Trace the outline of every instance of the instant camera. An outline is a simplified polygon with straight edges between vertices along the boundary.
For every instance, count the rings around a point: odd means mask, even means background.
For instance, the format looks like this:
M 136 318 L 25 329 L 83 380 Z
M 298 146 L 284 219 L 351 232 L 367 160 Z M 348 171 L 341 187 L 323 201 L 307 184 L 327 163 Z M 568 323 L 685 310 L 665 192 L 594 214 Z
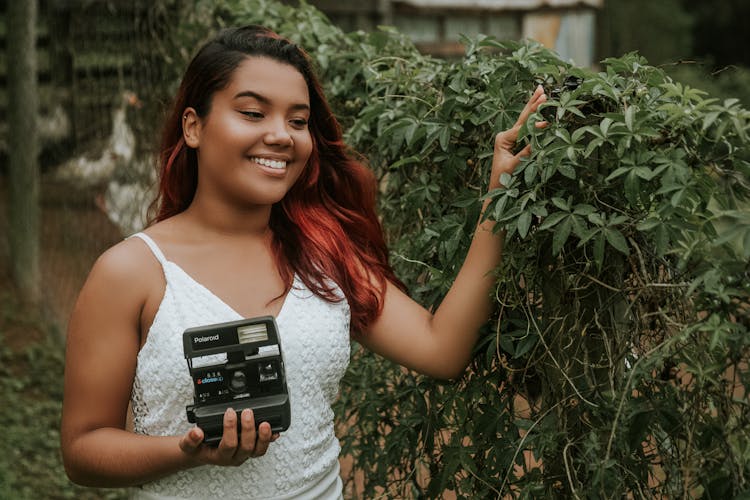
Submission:
M 205 434 L 204 443 L 216 447 L 222 438 L 224 412 L 232 407 L 239 415 L 243 409 L 253 409 L 256 427 L 262 422 L 269 422 L 273 433 L 286 431 L 290 424 L 290 405 L 279 336 L 275 320 L 271 315 L 186 329 L 183 335 L 184 352 L 194 387 L 194 404 L 186 407 L 188 421 L 197 424 Z M 238 417 L 238 432 L 240 426 Z

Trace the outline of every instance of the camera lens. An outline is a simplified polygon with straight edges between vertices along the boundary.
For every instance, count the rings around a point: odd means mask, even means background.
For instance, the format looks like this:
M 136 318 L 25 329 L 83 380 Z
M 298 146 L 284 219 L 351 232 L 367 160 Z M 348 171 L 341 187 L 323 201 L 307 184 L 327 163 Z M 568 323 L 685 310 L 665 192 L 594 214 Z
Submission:
M 229 386 L 231 391 L 237 393 L 245 391 L 247 386 L 246 381 L 246 377 L 243 371 L 235 371 L 232 375 L 231 380 Z

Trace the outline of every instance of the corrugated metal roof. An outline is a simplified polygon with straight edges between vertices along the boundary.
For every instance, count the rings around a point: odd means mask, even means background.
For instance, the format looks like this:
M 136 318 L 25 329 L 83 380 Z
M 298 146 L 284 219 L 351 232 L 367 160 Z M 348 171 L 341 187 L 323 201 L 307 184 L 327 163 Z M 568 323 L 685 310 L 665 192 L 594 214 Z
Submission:
M 402 0 L 397 3 L 400 3 L 424 8 L 471 9 L 494 10 L 531 10 L 544 7 L 561 8 L 568 8 L 581 6 L 599 8 L 603 7 L 603 0 Z

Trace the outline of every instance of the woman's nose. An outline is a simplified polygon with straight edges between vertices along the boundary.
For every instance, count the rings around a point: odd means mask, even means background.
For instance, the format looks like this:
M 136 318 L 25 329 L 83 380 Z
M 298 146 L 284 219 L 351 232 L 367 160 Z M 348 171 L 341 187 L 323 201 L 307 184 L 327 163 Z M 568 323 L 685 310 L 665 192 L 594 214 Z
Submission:
M 288 130 L 288 126 L 285 119 L 276 119 L 268 121 L 269 127 L 264 136 L 264 142 L 269 145 L 274 145 L 291 146 L 293 143 L 292 137 Z

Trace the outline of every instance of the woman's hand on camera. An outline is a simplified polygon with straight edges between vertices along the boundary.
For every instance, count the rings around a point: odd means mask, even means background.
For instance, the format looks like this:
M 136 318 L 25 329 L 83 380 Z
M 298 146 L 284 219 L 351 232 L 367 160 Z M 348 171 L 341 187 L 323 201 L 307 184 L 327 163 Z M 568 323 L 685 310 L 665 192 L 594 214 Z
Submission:
M 246 409 L 239 415 L 241 422 L 241 433 L 237 433 L 237 413 L 229 408 L 224 415 L 223 424 L 224 428 L 222 438 L 218 446 L 214 448 L 203 444 L 204 434 L 200 428 L 194 427 L 181 438 L 179 445 L 182 451 L 193 459 L 198 464 L 208 464 L 230 466 L 242 465 L 250 457 L 259 457 L 265 454 L 270 443 L 278 438 L 280 434 L 273 434 L 270 425 L 266 422 L 262 422 L 256 432 L 254 417 L 252 410 Z
M 509 129 L 499 133 L 495 136 L 494 152 L 490 185 L 490 189 L 494 189 L 500 187 L 500 176 L 504 173 L 511 174 L 519 163 L 521 158 L 530 154 L 532 145 L 528 145 L 519 152 L 515 153 L 513 152 L 520 128 L 527 120 L 547 98 L 542 87 L 538 86 L 520 114 L 515 124 Z M 536 127 L 541 128 L 547 125 L 544 121 L 535 123 Z

